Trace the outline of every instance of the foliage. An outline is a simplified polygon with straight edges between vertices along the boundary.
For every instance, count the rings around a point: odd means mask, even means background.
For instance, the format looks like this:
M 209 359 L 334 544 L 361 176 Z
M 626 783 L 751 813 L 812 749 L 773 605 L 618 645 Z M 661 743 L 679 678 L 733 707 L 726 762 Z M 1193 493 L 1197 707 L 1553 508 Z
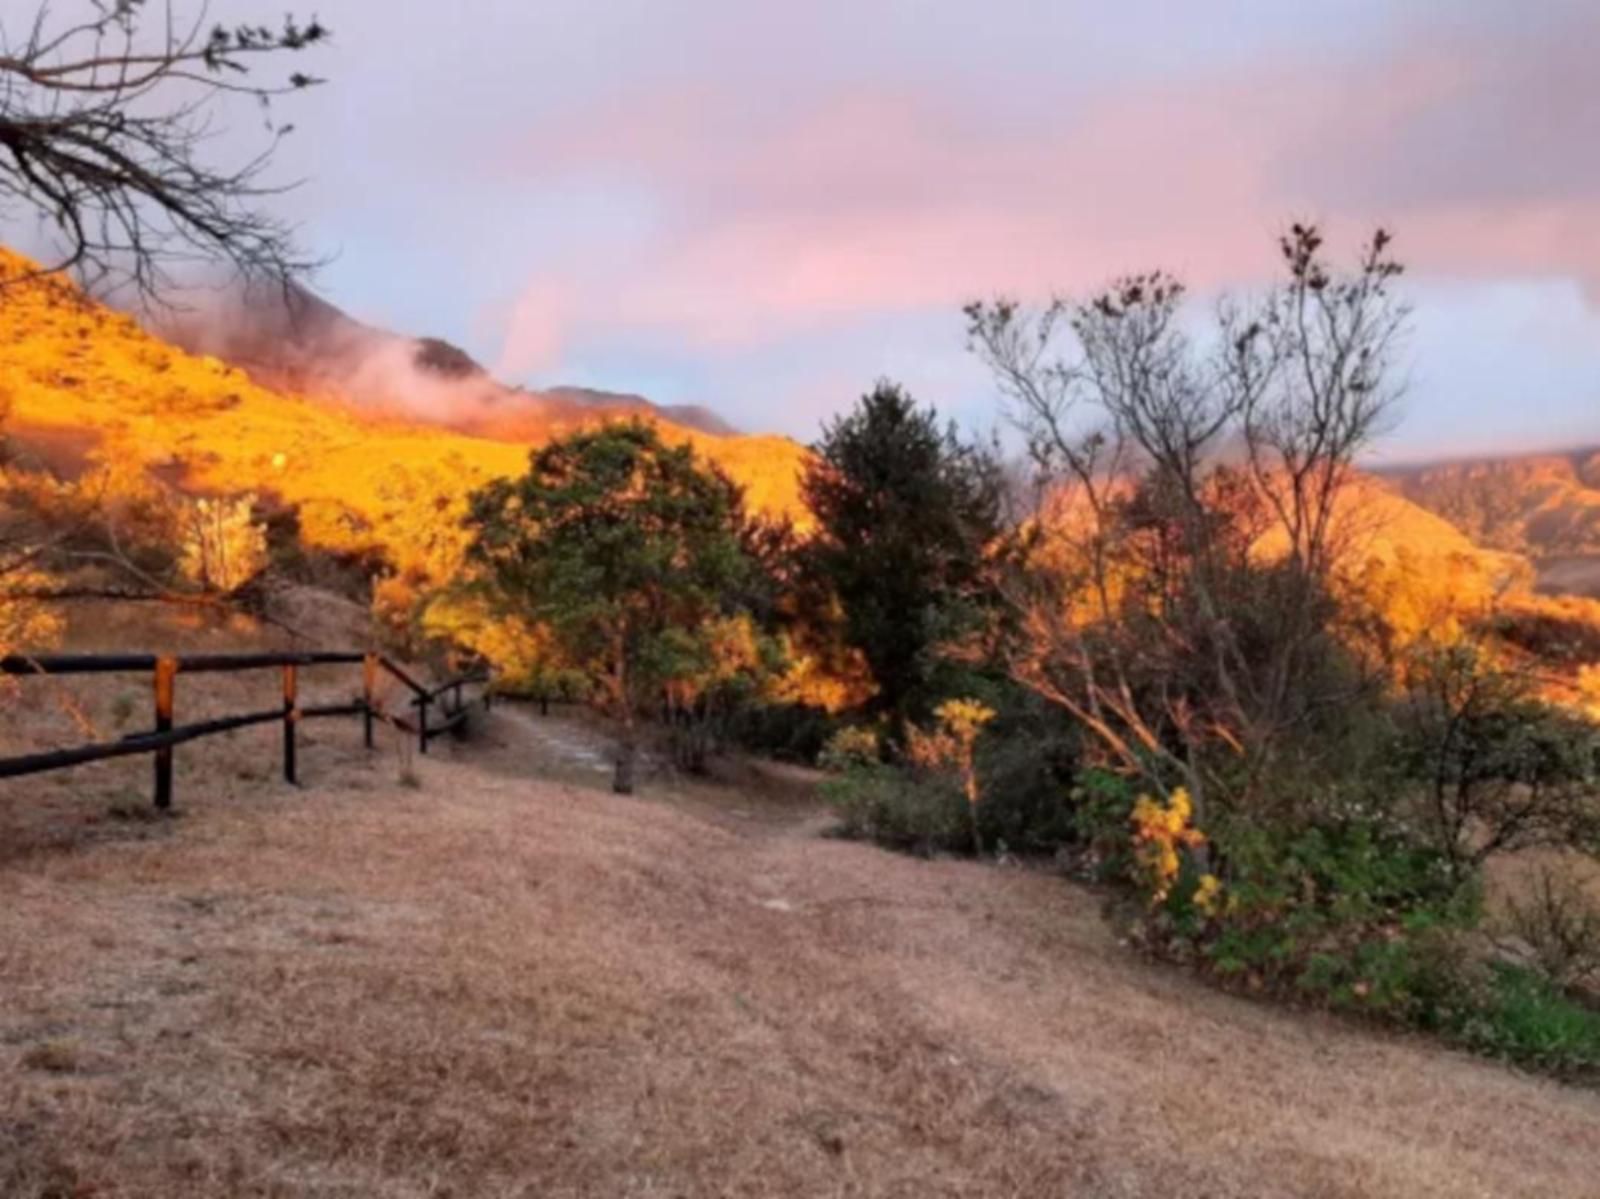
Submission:
M 973 686 L 997 713 L 977 741 L 975 760 L 982 800 L 977 813 L 983 843 L 1009 853 L 1051 853 L 1078 840 L 1073 792 L 1079 766 L 1080 741 L 1075 730 L 1033 694 L 1006 681 L 989 687 Z
M 562 661 L 592 679 L 602 707 L 623 724 L 616 788 L 630 790 L 636 718 L 666 700 L 680 710 L 709 699 L 714 689 L 756 671 L 759 651 L 727 634 L 739 628 L 740 602 L 754 587 L 755 564 L 741 541 L 744 510 L 738 488 L 720 471 L 702 464 L 689 447 L 667 447 L 651 426 L 636 421 L 575 434 L 535 452 L 523 478 L 494 481 L 469 498 L 470 560 L 483 571 L 501 608 L 547 629 Z
M 496 692 L 544 700 L 584 698 L 587 689 L 582 673 L 565 663 L 548 627 L 503 608 L 481 586 L 470 585 L 444 589 L 429 596 L 421 612 L 420 635 L 427 642 L 455 646 L 494 664 Z
M 924 774 L 881 762 L 855 763 L 832 775 L 822 785 L 822 792 L 838 816 L 841 835 L 872 840 L 889 847 L 925 854 L 941 851 L 966 852 L 973 848 L 970 809 L 957 781 L 948 774 Z
M 875 726 L 847 725 L 831 738 L 818 761 L 836 777 L 824 786 L 839 808 L 847 834 L 874 838 L 891 847 L 950 852 L 1051 853 L 1082 839 L 1082 831 L 1076 817 L 1080 791 L 1072 786 L 1077 763 L 1077 738 L 1039 708 L 1031 696 L 1007 684 L 979 688 L 987 698 L 953 700 L 941 705 L 933 727 L 909 726 L 903 748 L 887 743 Z M 963 802 L 952 808 L 952 795 Z
M 1476 873 L 1463 876 L 1445 853 L 1408 833 L 1403 822 L 1358 817 L 1297 828 L 1244 820 L 1227 823 L 1205 839 L 1223 877 L 1203 871 L 1193 856 L 1186 807 L 1143 799 L 1134 803 L 1129 851 L 1117 859 L 1142 894 L 1154 902 L 1135 917 L 1136 934 L 1152 951 L 1196 962 L 1226 982 L 1430 1030 L 1472 1048 L 1560 1072 L 1592 1073 L 1600 1063 L 1600 1012 L 1564 992 L 1596 968 L 1600 928 L 1589 902 L 1563 889 L 1538 891 L 1531 900 L 1511 905 L 1507 925 L 1529 965 L 1484 960 L 1474 941 L 1482 920 L 1481 884 Z M 1126 785 L 1105 787 L 1101 808 L 1102 830 L 1128 805 Z
M 1468 1004 L 1461 1005 L 1440 1028 L 1447 1035 L 1474 1050 L 1554 1072 L 1592 1080 L 1600 1076 L 1600 1011 L 1566 996 L 1549 978 L 1534 970 L 1501 962 L 1491 967 L 1488 978 L 1479 982 Z
M 751 751 L 805 764 L 817 763 L 829 740 L 840 728 L 840 718 L 824 707 L 810 704 L 778 701 L 753 704 L 735 713 L 731 721 L 730 738 Z
M 670 629 L 656 645 L 660 658 L 651 673 L 664 680 L 665 712 L 675 764 L 692 772 L 704 773 L 710 753 L 730 735 L 736 714 L 754 704 L 768 682 L 783 667 L 779 644 L 761 631 L 748 612 L 740 611 L 733 615 L 715 617 L 692 629 Z
M 973 699 L 952 699 L 939 704 L 934 713 L 936 723 L 931 730 L 908 724 L 906 731 L 906 756 L 913 765 L 926 772 L 949 772 L 959 780 L 961 791 L 967 803 L 974 847 L 981 854 L 984 850 L 979 818 L 980 788 L 975 749 L 979 733 L 995 716 L 994 710 Z
M 1034 314 L 1005 299 L 967 308 L 971 343 L 990 368 L 1027 440 L 1040 486 L 1034 517 L 1020 530 L 1004 585 L 1014 633 L 1006 646 L 1012 676 L 1070 714 L 1095 737 L 1106 760 L 1163 792 L 1181 781 L 1203 819 L 1212 806 L 1250 807 L 1275 793 L 1279 768 L 1314 775 L 1322 744 L 1307 728 L 1372 687 L 1337 634 L 1336 568 L 1350 530 L 1343 511 L 1355 456 L 1370 441 L 1396 391 L 1386 374 L 1406 317 L 1390 286 L 1400 270 L 1380 229 L 1348 273 L 1327 263 L 1318 231 L 1298 224 L 1281 241 L 1285 280 L 1252 305 L 1225 303 L 1210 348 L 1199 350 L 1183 328 L 1183 285 L 1161 272 L 1131 277 L 1080 303 L 1062 301 Z
M 1534 698 L 1526 675 L 1498 665 L 1478 643 L 1463 641 L 1444 648 L 1425 646 L 1407 661 L 1404 698 L 1396 707 L 1399 730 L 1396 759 L 1423 790 L 1419 823 L 1425 835 L 1459 874 L 1478 868 L 1490 855 L 1538 845 L 1600 846 L 1600 728 Z
M 818 757 L 818 765 L 827 772 L 843 773 L 854 769 L 876 766 L 882 759 L 881 739 L 876 729 L 860 725 L 847 725 L 838 729 L 827 741 Z
M 805 555 L 805 573 L 815 586 L 838 600 L 844 640 L 865 658 L 878 691 L 872 703 L 899 728 L 907 721 L 924 719 L 942 693 L 939 679 L 946 666 L 940 649 L 977 631 L 988 599 L 986 551 L 1001 526 L 1001 488 L 998 467 L 989 455 L 959 439 L 952 428 L 941 431 L 932 409 L 920 409 L 900 387 L 883 381 L 849 413 L 828 425 L 803 478 L 801 491 L 818 525 Z
M 1537 870 L 1525 894 L 1509 896 L 1498 924 L 1501 934 L 1530 957 L 1537 970 L 1557 986 L 1567 990 L 1600 981 L 1600 904 L 1579 884 L 1572 871 L 1546 865 Z
M 256 498 L 253 494 L 233 497 L 202 497 L 182 502 L 179 567 L 184 577 L 203 591 L 231 594 L 253 579 L 265 568 L 269 559 L 265 526 L 255 516 Z
M 30 521 L 13 519 L 11 496 L 12 472 L 0 468 L 0 550 L 0 656 L 50 648 L 59 642 L 64 627 L 60 616 L 45 603 L 34 597 L 36 592 L 48 589 L 50 580 L 36 565 L 41 549 L 36 528 Z M 14 696 L 17 690 L 16 679 L 0 675 L 0 700 Z M 0 394 L 0 429 L 8 412 L 5 397 Z
M 1143 794 L 1135 801 L 1130 818 L 1133 825 L 1134 857 L 1139 867 L 1152 904 L 1158 904 L 1166 899 L 1180 872 L 1180 850 L 1199 848 L 1206 843 L 1205 835 L 1191 825 L 1193 808 L 1187 791 L 1179 787 L 1165 804 Z M 1216 887 L 1216 878 L 1208 874 L 1201 879 L 1209 899 Z

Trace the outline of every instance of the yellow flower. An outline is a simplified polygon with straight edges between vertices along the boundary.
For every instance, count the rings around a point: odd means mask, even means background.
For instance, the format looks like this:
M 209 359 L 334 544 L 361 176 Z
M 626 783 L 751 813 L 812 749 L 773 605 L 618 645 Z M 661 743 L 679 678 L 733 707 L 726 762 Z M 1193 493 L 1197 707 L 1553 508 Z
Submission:
M 1194 897 L 1194 904 L 1200 911 L 1209 916 L 1214 915 L 1217 909 L 1222 887 L 1219 878 L 1208 872 L 1200 878 Z
M 1137 858 L 1150 877 L 1152 903 L 1159 903 L 1165 898 L 1181 867 L 1179 847 L 1195 847 L 1205 843 L 1205 835 L 1189 825 L 1194 809 L 1186 789 L 1178 788 L 1165 806 L 1149 796 L 1139 796 L 1130 815 L 1135 828 L 1133 837 Z

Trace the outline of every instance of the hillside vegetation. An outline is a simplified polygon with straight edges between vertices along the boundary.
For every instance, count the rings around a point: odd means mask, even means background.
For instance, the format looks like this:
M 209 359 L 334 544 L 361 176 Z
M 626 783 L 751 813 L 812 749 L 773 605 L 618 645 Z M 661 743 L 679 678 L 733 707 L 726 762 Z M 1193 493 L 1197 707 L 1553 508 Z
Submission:
M 1408 499 L 1446 518 L 1482 545 L 1526 554 L 1537 562 L 1542 590 L 1600 596 L 1600 451 L 1585 449 L 1568 453 L 1522 455 L 1431 464 L 1386 472 Z
M 365 413 L 259 387 L 242 371 L 214 358 L 191 355 L 146 332 L 134 320 L 96 303 L 60 278 L 39 278 L 7 287 L 0 314 L 0 401 L 10 402 L 9 435 L 16 445 L 63 471 L 109 466 L 123 478 L 146 471 L 189 492 L 254 493 L 276 506 L 296 510 L 300 538 L 307 547 L 341 555 L 382 557 L 399 575 L 434 581 L 449 577 L 457 563 L 449 535 L 469 489 L 521 471 L 541 430 L 525 422 L 518 430 L 525 444 L 474 437 L 406 420 Z M 797 478 L 805 450 L 785 437 L 715 437 L 663 421 L 658 424 L 667 441 L 689 442 L 746 488 L 748 503 L 757 511 L 794 516 L 800 512 Z M 0 278 L 16 278 L 32 268 L 23 257 L 0 249 Z

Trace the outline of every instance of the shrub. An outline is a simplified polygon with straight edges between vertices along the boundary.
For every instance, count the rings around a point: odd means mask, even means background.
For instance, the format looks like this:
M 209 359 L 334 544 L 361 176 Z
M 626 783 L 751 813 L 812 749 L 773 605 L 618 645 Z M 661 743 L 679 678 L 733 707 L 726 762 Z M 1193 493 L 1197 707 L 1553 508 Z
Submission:
M 182 520 L 180 569 L 186 578 L 206 591 L 233 593 L 267 567 L 269 559 L 266 530 L 254 517 L 255 497 L 246 495 L 233 498 L 202 498 L 185 502 Z
M 1508 937 L 1552 983 L 1563 988 L 1582 986 L 1600 977 L 1600 906 L 1569 872 L 1546 866 L 1536 872 L 1526 894 L 1508 899 L 1497 930 L 1503 940 Z
M 854 770 L 877 766 L 881 759 L 881 745 L 878 733 L 873 728 L 857 725 L 845 725 L 831 735 L 818 757 L 818 763 L 825 770 L 837 773 L 847 773 Z
M 1421 828 L 1459 876 L 1475 871 L 1490 855 L 1540 845 L 1591 846 L 1600 840 L 1600 729 L 1535 698 L 1531 679 L 1498 666 L 1480 647 L 1465 643 L 1419 653 L 1407 666 L 1407 696 L 1396 708 L 1400 733 L 1395 756 L 1421 791 Z
M 828 741 L 842 726 L 839 718 L 823 707 L 804 703 L 758 704 L 735 715 L 730 736 L 748 750 L 806 764 L 815 764 Z
M 925 854 L 941 851 L 969 851 L 973 846 L 968 804 L 957 780 L 945 775 L 922 775 L 888 764 L 856 762 L 823 783 L 822 792 L 840 818 L 840 832 L 846 836 L 869 839 L 890 847 Z
M 941 704 L 935 709 L 936 725 L 929 731 L 910 724 L 906 725 L 907 755 L 913 764 L 928 774 L 952 776 L 957 779 L 967 804 L 967 814 L 973 844 L 979 854 L 985 852 L 978 816 L 981 794 L 975 762 L 975 748 L 982 729 L 995 717 L 995 711 L 978 701 L 969 699 L 950 699 Z
M 1594 1078 L 1600 1070 L 1600 1013 L 1564 995 L 1552 981 L 1528 967 L 1499 963 L 1491 967 L 1487 979 L 1481 982 L 1472 1000 L 1442 1030 L 1454 1040 L 1478 1051 L 1561 1074 Z
M 977 745 L 976 764 L 982 800 L 978 810 L 979 827 L 986 844 L 1018 853 L 1050 853 L 1079 839 L 1072 788 L 1077 762 L 1077 738 L 1056 722 L 1021 717 L 1002 708 Z

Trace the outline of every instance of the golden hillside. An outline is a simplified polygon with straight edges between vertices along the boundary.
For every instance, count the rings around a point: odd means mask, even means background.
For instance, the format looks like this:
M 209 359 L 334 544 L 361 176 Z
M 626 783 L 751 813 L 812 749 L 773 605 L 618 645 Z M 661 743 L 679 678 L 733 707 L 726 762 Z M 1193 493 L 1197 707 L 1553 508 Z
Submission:
M 1600 596 L 1600 452 L 1588 449 L 1565 452 L 1446 462 L 1386 472 L 1407 498 L 1450 520 L 1480 544 L 1525 553 L 1536 561 L 1541 591 Z
M 340 553 L 382 552 L 402 573 L 437 579 L 450 574 L 456 538 L 448 527 L 466 492 L 490 478 L 522 472 L 530 445 L 474 437 L 392 417 L 359 413 L 258 386 L 245 373 L 214 358 L 187 354 L 145 331 L 134 320 L 94 302 L 61 277 L 21 278 L 34 270 L 28 259 L 0 248 L 0 278 L 11 282 L 0 291 L 0 407 L 10 407 L 6 430 L 15 444 L 63 470 L 112 465 L 143 470 L 189 492 L 258 494 L 270 503 L 297 510 L 302 539 L 308 547 Z M 689 442 L 745 486 L 753 510 L 775 515 L 800 515 L 798 475 L 806 450 L 786 437 L 715 436 L 658 421 L 669 440 Z

